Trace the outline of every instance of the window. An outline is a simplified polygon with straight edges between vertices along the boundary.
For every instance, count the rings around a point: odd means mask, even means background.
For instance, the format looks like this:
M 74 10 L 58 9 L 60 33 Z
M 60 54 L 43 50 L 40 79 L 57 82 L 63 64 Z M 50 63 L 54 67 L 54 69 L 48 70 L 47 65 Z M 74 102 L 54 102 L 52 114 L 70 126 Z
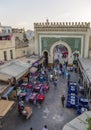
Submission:
M 13 59 L 13 52 L 14 51 L 10 50 L 10 58 Z
M 4 60 L 7 61 L 7 53 L 8 52 L 4 51 Z
M 8 29 L 8 33 L 10 33 L 10 29 Z
M 6 33 L 6 30 L 2 30 L 2 33 Z

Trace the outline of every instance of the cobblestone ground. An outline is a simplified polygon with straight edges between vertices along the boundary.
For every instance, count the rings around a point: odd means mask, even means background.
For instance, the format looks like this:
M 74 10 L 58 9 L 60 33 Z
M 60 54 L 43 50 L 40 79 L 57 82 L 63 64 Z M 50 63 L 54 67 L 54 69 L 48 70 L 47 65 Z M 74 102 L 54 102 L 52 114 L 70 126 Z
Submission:
M 61 95 L 64 94 L 66 98 L 67 94 L 67 81 L 66 79 L 61 77 L 61 78 L 58 79 L 58 85 L 56 89 L 54 87 L 52 83 L 50 83 L 50 89 L 48 93 L 46 94 L 45 95 L 45 100 L 42 105 L 41 107 L 35 106 L 29 103 L 27 104 L 30 105 L 32 107 L 33 111 L 32 117 L 28 120 L 26 120 L 21 116 L 18 114 L 17 110 L 17 106 L 16 106 L 7 114 L 5 120 L 4 118 L 3 126 L 3 130 L 29 130 L 31 126 L 35 130 L 41 130 L 44 124 L 45 126 L 45 123 L 48 127 L 48 130 L 61 130 L 64 125 L 65 124 L 77 116 L 76 111 L 77 110 L 71 109 L 63 108 L 61 104 Z M 71 73 L 71 80 L 74 81 L 78 81 L 78 74 L 73 72 L 69 72 Z M 65 102 L 66 104 L 66 101 Z

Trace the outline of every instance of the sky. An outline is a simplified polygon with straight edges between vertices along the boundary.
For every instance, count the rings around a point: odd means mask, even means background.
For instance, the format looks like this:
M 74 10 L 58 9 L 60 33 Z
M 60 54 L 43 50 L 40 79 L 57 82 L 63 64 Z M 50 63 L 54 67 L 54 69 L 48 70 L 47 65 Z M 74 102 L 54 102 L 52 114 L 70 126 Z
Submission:
M 27 31 L 27 29 L 34 30 L 34 23 L 39 22 L 46 22 L 46 18 L 47 20 L 48 18 L 49 22 L 91 22 L 91 0 L 0 0 L 0 21 L 2 26 L 9 26 L 21 28 L 25 28 Z

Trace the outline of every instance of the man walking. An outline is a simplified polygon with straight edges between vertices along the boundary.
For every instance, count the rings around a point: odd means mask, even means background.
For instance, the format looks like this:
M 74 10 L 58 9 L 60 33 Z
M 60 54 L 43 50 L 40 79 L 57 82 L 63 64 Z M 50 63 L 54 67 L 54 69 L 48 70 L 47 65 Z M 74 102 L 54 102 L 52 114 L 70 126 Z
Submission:
M 61 98 L 62 106 L 64 107 L 65 96 L 63 94 Z
M 48 130 L 47 125 L 46 125 L 41 129 L 44 130 Z

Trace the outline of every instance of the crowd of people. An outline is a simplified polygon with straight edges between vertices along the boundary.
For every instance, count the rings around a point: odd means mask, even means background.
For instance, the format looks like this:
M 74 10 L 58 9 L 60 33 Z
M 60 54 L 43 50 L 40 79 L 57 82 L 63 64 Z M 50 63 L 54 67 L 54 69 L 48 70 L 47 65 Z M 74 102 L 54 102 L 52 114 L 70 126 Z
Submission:
M 46 67 L 42 67 L 40 71 L 38 72 L 40 72 L 38 78 L 40 81 L 40 82 L 44 83 L 43 82 L 42 78 L 45 77 L 47 81 L 47 82 L 51 82 L 54 86 L 54 88 L 57 88 L 58 84 L 58 80 L 60 77 L 65 78 L 66 78 L 68 84 L 70 80 L 70 73 L 67 67 L 67 63 L 62 64 L 56 63 L 55 64 L 55 65 L 50 67 L 44 68 Z M 65 96 L 63 95 L 61 95 L 61 99 L 62 107 L 66 106 L 65 105 Z M 46 125 L 41 129 L 44 130 L 48 130 L 47 125 Z M 30 128 L 30 130 L 33 130 L 33 128 Z
M 41 84 L 45 84 L 45 82 L 49 83 L 49 81 L 52 85 L 53 83 L 54 88 L 57 88 L 58 84 L 58 81 L 60 77 L 63 78 L 65 78 L 67 80 L 67 84 L 69 85 L 70 77 L 70 73 L 67 65 L 69 64 L 65 62 L 65 63 L 62 64 L 56 63 L 53 65 L 55 66 L 47 67 L 42 66 L 33 77 L 32 74 L 29 79 L 29 83 L 32 84 L 33 88 L 35 87 L 36 82 L 38 82 L 38 80 Z M 65 98 L 64 94 L 61 95 L 61 99 L 62 107 L 66 106 L 65 105 Z M 42 87 L 40 90 L 40 94 L 41 93 L 45 94 L 46 92 Z M 41 129 L 44 130 L 48 130 L 47 125 L 46 125 Z M 23 109 L 24 107 L 22 103 L 20 103 L 22 107 Z M 31 130 L 33 130 L 32 126 L 30 129 Z

